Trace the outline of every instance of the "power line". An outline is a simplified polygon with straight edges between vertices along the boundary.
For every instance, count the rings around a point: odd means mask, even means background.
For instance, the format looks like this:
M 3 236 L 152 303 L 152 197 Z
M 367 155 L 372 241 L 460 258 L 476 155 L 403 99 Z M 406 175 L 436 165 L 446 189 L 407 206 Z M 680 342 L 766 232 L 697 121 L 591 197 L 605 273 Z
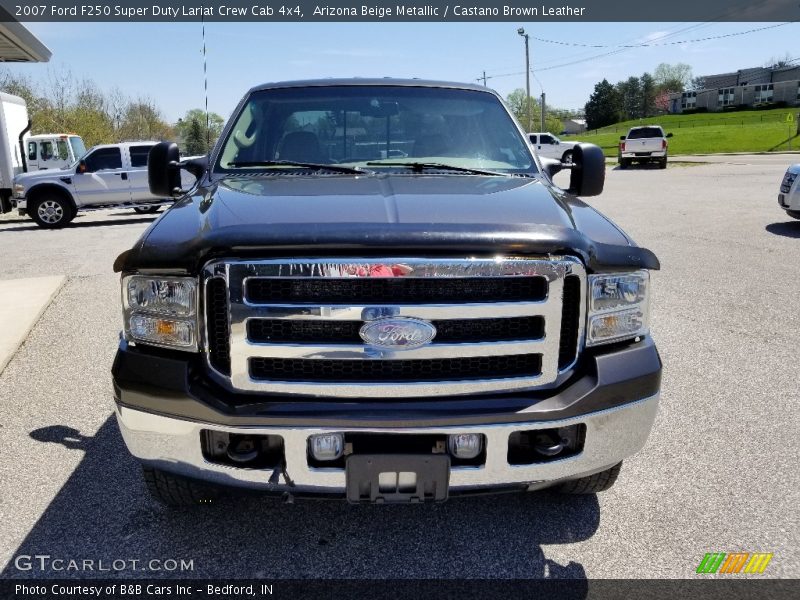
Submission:
M 534 36 L 530 36 L 534 39 L 541 42 L 567 46 L 594 48 L 619 48 L 626 49 L 631 48 L 648 47 L 667 46 L 676 45 L 714 40 L 739 36 L 796 23 L 796 21 L 790 21 L 743 31 L 700 38 L 667 42 L 647 42 L 638 44 L 624 45 L 615 45 L 585 44 L 570 42 L 566 42 L 541 38 Z

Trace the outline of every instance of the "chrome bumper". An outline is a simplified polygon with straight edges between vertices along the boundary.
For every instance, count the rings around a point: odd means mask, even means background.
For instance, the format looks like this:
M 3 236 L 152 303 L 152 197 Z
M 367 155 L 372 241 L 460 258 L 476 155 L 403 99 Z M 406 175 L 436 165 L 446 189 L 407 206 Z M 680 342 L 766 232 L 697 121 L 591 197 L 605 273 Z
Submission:
M 177 474 L 222 485 L 252 488 L 268 491 L 285 490 L 314 493 L 345 493 L 345 471 L 341 469 L 323 469 L 309 467 L 307 459 L 307 440 L 310 435 L 327 431 L 345 431 L 332 428 L 263 428 L 223 427 L 166 417 L 118 406 L 116 412 L 121 433 L 130 452 L 143 463 Z M 615 408 L 564 420 L 475 426 L 400 428 L 392 429 L 363 427 L 357 431 L 412 434 L 481 433 L 486 436 L 486 464 L 480 467 L 453 467 L 450 476 L 450 489 L 463 489 L 528 484 L 530 489 L 542 487 L 547 483 L 574 478 L 608 468 L 640 450 L 645 443 L 656 415 L 659 399 L 657 395 Z M 290 488 L 282 478 L 278 484 L 268 483 L 273 470 L 245 469 L 210 463 L 201 455 L 201 429 L 212 429 L 224 432 L 283 436 L 287 473 L 294 485 Z M 587 425 L 584 450 L 576 456 L 541 464 L 519 466 L 507 464 L 508 437 L 514 431 L 561 427 L 580 423 Z

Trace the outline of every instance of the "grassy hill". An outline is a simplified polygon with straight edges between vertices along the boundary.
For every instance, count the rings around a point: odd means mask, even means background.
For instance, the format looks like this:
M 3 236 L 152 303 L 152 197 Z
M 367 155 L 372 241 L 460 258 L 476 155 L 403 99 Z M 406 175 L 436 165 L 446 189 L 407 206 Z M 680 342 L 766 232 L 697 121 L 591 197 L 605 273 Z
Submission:
M 651 124 L 661 125 L 665 131 L 673 133 L 669 146 L 671 155 L 735 152 L 754 152 L 800 150 L 800 136 L 797 136 L 797 116 L 800 111 L 797 107 L 790 109 L 759 110 L 683 115 L 667 115 L 646 119 L 621 122 L 599 130 L 594 130 L 573 136 L 564 136 L 564 140 L 574 139 L 600 145 L 607 156 L 616 156 L 620 136 L 626 134 L 630 127 Z M 793 120 L 787 123 L 787 115 L 791 115 Z

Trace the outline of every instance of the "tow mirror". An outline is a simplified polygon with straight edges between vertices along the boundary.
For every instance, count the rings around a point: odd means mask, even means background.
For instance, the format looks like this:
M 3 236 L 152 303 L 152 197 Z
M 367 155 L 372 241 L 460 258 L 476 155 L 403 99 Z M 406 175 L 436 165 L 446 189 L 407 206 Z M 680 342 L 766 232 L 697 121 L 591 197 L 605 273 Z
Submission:
M 624 135 L 623 135 L 619 137 L 620 141 L 622 141 L 626 140 L 626 136 Z
M 168 142 L 162 142 L 157 144 L 150 150 L 148 158 L 148 181 L 150 190 L 153 195 L 160 197 L 172 197 L 181 194 L 180 159 L 179 149 L 176 143 Z
M 673 133 L 668 133 L 667 132 L 666 137 L 669 138 L 673 137 Z
M 582 143 L 574 147 L 572 153 L 572 166 L 571 171 L 569 193 L 579 196 L 596 196 L 601 194 L 603 190 L 605 177 L 605 157 L 602 150 L 598 145 Z
M 84 161 L 80 161 L 77 166 L 76 173 L 81 174 L 85 173 L 87 169 L 86 163 Z

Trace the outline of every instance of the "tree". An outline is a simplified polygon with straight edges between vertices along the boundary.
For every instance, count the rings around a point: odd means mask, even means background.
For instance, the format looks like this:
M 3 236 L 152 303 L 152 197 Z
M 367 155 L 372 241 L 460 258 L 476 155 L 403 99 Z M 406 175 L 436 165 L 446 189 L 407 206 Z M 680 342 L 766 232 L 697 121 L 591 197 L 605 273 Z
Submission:
M 657 92 L 665 92 L 672 93 L 685 91 L 692 83 L 693 79 L 692 70 L 691 66 L 684 63 L 678 63 L 674 65 L 666 63 L 660 63 L 653 72 L 653 77 Z
M 512 112 L 525 129 L 528 129 L 529 121 L 533 124 L 534 129 L 538 129 L 537 122 L 538 124 L 537 115 L 541 114 L 539 103 L 535 98 L 531 97 L 529 103 L 524 89 L 518 88 L 510 93 L 507 98 L 507 103 Z M 531 111 L 529 120 L 529 106 Z
M 187 125 L 185 119 L 183 122 L 185 132 L 182 136 L 184 151 L 187 155 L 202 155 L 208 152 L 207 140 L 204 131 L 205 128 L 196 117 L 192 117 Z
M 588 129 L 597 129 L 614 123 L 618 121 L 620 110 L 620 106 L 619 97 L 613 85 L 605 79 L 596 84 L 594 90 L 585 106 L 585 112 Z
M 787 51 L 782 58 L 777 58 L 773 56 L 767 61 L 763 64 L 765 68 L 780 68 L 790 66 L 796 61 L 788 51 Z
M 184 117 L 174 125 L 186 153 L 193 154 L 205 154 L 209 152 L 221 134 L 224 124 L 224 118 L 217 114 L 212 112 L 208 113 L 208 129 L 206 126 L 207 121 L 205 110 L 195 108 L 188 111 Z M 189 151 L 188 146 L 188 137 L 195 126 L 201 127 L 201 133 L 202 147 L 196 146 L 194 141 L 192 142 L 196 151 Z
M 646 72 L 640 77 L 641 100 L 640 115 L 644 117 L 652 116 L 656 111 L 656 102 L 657 88 L 653 76 Z
M 643 116 L 641 112 L 643 104 L 642 89 L 641 82 L 639 78 L 631 76 L 626 81 L 622 81 L 616 84 L 615 88 L 619 101 L 619 110 L 620 108 L 619 120 L 625 120 L 636 119 Z

